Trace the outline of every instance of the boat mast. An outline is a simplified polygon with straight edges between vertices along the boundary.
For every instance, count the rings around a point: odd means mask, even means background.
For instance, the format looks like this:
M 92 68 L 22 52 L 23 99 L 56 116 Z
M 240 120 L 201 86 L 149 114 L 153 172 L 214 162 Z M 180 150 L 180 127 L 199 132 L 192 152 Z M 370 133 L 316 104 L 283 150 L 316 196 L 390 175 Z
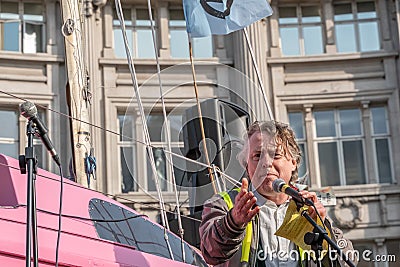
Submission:
M 60 0 L 63 20 L 62 33 L 65 39 L 66 65 L 68 79 L 67 92 L 67 96 L 71 119 L 70 123 L 71 127 L 71 136 L 73 144 L 72 148 L 74 172 L 75 172 L 76 181 L 86 187 L 95 188 L 95 184 L 91 175 L 87 177 L 85 169 L 85 159 L 90 154 L 91 144 L 91 140 L 89 120 L 89 114 L 90 104 L 86 94 L 88 86 L 87 81 L 87 77 L 82 48 L 82 22 L 83 16 L 78 4 L 77 0 Z

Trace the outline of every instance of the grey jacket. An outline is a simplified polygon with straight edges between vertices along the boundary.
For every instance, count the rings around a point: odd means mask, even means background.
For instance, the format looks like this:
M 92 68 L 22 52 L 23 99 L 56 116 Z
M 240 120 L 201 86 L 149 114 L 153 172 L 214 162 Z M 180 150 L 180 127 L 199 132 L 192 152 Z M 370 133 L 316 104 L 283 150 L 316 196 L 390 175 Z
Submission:
M 232 218 L 225 200 L 218 194 L 205 202 L 202 217 L 202 221 L 199 229 L 201 241 L 200 247 L 204 258 L 208 264 L 221 267 L 257 266 L 257 250 L 259 243 L 259 220 L 257 215 L 252 221 L 253 225 L 253 230 L 250 253 L 249 259 L 249 263 L 241 263 L 241 244 L 245 234 L 245 228 L 237 228 L 233 222 Z M 326 218 L 325 223 L 331 232 L 334 240 L 343 239 L 343 232 L 339 229 L 331 226 L 330 220 Z M 323 267 L 332 266 L 347 266 L 344 262 L 332 262 L 332 265 L 326 256 L 323 262 Z M 342 248 L 343 252 L 353 249 L 352 243 L 347 239 L 347 246 Z M 230 191 L 229 194 L 233 202 L 238 191 Z M 304 265 L 312 267 L 317 265 L 312 261 L 302 263 Z M 298 266 L 301 266 L 300 261 Z

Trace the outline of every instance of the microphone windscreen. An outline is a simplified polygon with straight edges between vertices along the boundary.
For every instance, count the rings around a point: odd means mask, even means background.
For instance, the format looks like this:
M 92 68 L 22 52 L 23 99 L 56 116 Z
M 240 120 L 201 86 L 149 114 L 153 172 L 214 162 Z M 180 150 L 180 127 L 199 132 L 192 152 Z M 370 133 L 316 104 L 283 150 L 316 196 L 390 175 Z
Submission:
M 286 184 L 284 180 L 280 178 L 277 178 L 279 179 L 274 180 L 272 184 L 272 186 L 274 191 L 280 193 L 278 192 L 282 192 L 280 190 L 283 185 Z
M 37 109 L 35 105 L 31 102 L 27 101 L 19 105 L 21 115 L 28 119 L 33 117 L 37 116 Z

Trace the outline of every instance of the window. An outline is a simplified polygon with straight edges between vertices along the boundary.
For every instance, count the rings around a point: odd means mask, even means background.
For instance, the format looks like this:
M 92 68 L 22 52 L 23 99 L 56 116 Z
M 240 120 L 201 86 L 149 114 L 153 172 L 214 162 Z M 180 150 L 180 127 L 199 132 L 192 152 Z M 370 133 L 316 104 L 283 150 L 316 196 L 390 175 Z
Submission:
M 11 157 L 18 159 L 20 152 L 19 148 L 22 135 L 26 135 L 26 127 L 20 130 L 19 118 L 19 114 L 16 110 L 4 108 L 0 109 L 0 124 L 4 126 L 0 132 L 0 153 L 4 154 Z M 47 151 L 41 141 L 40 138 L 35 136 L 33 142 L 34 147 L 38 162 L 38 167 L 43 168 L 47 168 Z M 44 111 L 39 109 L 38 112 L 40 119 L 45 122 L 45 115 Z
M 166 136 L 163 125 L 164 125 L 164 118 L 162 114 L 158 113 L 153 113 L 148 116 L 147 121 L 150 137 L 153 146 L 158 147 L 153 149 L 153 154 L 160 183 L 161 189 L 164 191 L 172 191 L 173 188 L 169 182 L 172 178 L 172 173 L 166 161 L 167 159 L 164 150 L 168 148 L 167 143 Z M 171 142 L 171 149 L 173 153 L 182 154 L 180 150 L 184 147 L 183 138 L 181 131 L 182 125 L 182 114 L 170 114 L 166 117 L 168 118 L 167 126 L 170 132 Z M 172 162 L 174 166 L 173 171 L 174 169 L 175 180 L 179 190 L 187 190 L 188 184 L 187 174 L 185 171 L 185 160 L 172 156 Z M 154 175 L 149 161 L 147 168 L 148 186 L 148 191 L 156 191 L 156 187 L 154 181 Z
M 392 170 L 390 154 L 389 129 L 388 124 L 388 120 L 386 110 L 384 107 L 371 107 L 372 123 L 372 135 L 374 146 L 376 167 L 377 173 L 381 183 L 392 183 Z
M 189 58 L 189 52 L 188 35 L 186 29 L 186 24 L 183 11 L 181 10 L 173 10 L 173 9 L 169 11 L 170 18 L 169 22 L 170 44 L 171 58 Z M 201 38 L 193 38 L 192 41 L 193 57 L 198 58 L 209 58 L 213 56 L 212 36 Z
M 48 152 L 44 145 L 42 141 L 39 137 L 35 136 L 33 142 L 34 147 L 38 162 L 38 167 L 46 169 L 47 165 Z M 43 122 L 47 122 L 46 121 L 45 111 L 42 109 L 38 109 L 38 115 Z M 22 132 L 22 134 L 26 134 L 26 128 L 24 128 Z
M 135 125 L 136 117 L 125 113 L 119 113 L 118 118 L 120 135 L 118 143 L 120 158 L 121 191 L 125 193 L 134 191 L 138 191 L 139 186 L 148 191 L 157 191 L 154 179 L 154 175 L 149 158 L 145 153 L 145 145 L 136 146 L 136 138 L 135 131 L 137 130 Z M 153 152 L 159 184 L 162 191 L 172 192 L 173 188 L 170 182 L 172 178 L 172 174 L 168 164 L 166 154 L 163 150 L 167 148 L 166 136 L 164 132 L 164 119 L 162 113 L 151 113 L 147 118 L 147 123 L 150 137 L 153 148 Z M 182 114 L 169 114 L 167 126 L 171 135 L 171 148 L 173 153 L 182 154 L 180 150 L 183 146 L 183 139 L 181 131 L 182 123 Z M 179 190 L 187 190 L 189 183 L 185 169 L 186 164 L 185 160 L 172 156 L 174 170 L 175 180 Z M 137 155 L 142 152 L 146 155 L 146 165 L 142 170 L 138 170 L 135 165 Z M 142 183 L 135 178 L 139 171 L 144 171 L 143 175 L 148 178 Z
M 283 55 L 288 56 L 307 55 L 320 54 L 324 53 L 324 48 L 322 34 L 322 26 L 319 6 L 293 6 L 289 7 L 279 7 L 279 25 L 281 42 L 282 52 Z
M 319 161 L 319 168 L 322 186 L 335 185 L 341 185 L 362 184 L 366 182 L 365 174 L 363 136 L 361 121 L 361 113 L 359 109 L 343 109 L 339 110 L 334 110 L 318 111 L 314 112 L 316 135 L 316 142 Z
M 307 178 L 308 171 L 307 164 L 306 144 L 306 140 L 305 129 L 303 122 L 304 121 L 303 114 L 302 112 L 291 112 L 293 113 L 289 113 L 289 123 L 295 134 L 296 140 L 300 148 L 302 155 L 302 160 L 298 169 L 298 176 L 301 182 L 302 180 Z M 309 182 L 304 180 L 304 183 Z
M 7 127 L 2 127 L 2 130 L 0 132 L 0 149 L 1 153 L 14 158 L 18 158 L 19 150 L 19 134 L 18 117 L 18 113 L 13 110 L 2 109 L 0 112 L 0 124 Z
M 358 52 L 375 51 L 380 49 L 380 43 L 378 23 L 378 19 L 374 1 L 370 1 L 356 2 L 355 1 L 348 3 L 342 3 L 334 4 L 334 13 L 335 29 L 337 52 Z
M 89 212 L 98 236 L 103 239 L 134 247 L 139 251 L 166 258 L 171 258 L 169 249 L 171 249 L 175 261 L 183 262 L 197 266 L 205 267 L 208 266 L 197 251 L 191 247 L 185 242 L 183 244 L 185 256 L 185 260 L 183 260 L 182 253 L 182 243 L 179 237 L 175 235 L 170 231 L 164 232 L 165 229 L 160 226 L 132 211 L 121 207 L 101 199 L 91 199 L 89 203 Z M 168 236 L 168 245 L 164 238 L 166 233 Z M 109 221 L 104 222 L 105 219 Z
M 31 53 L 44 52 L 45 36 L 44 5 L 40 3 L 32 3 L 12 2 L 0 1 L 0 49 L 6 51 L 11 51 L 27 53 Z
M 119 132 L 120 136 L 119 137 L 118 146 L 120 161 L 120 170 L 121 192 L 126 193 L 132 191 L 137 191 L 138 187 L 137 180 L 135 180 L 136 169 L 135 166 L 136 157 L 135 128 L 135 122 L 136 118 L 132 114 L 118 113 Z
M 123 13 L 128 41 L 129 46 L 133 57 L 138 58 L 155 58 L 155 54 L 151 27 L 151 23 L 148 11 L 148 9 L 144 9 L 124 8 Z M 114 48 L 115 56 L 119 58 L 126 58 L 126 54 L 124 42 L 119 20 L 115 10 L 114 11 L 113 29 L 114 35 Z M 156 28 L 155 21 L 153 20 L 154 27 Z
M 303 112 L 289 112 L 289 118 L 290 124 L 294 130 L 301 149 L 305 156 L 304 160 L 314 161 L 316 166 L 315 170 L 317 182 L 320 186 L 330 186 L 364 184 L 368 182 L 369 176 L 379 177 L 379 183 L 392 183 L 393 179 L 393 167 L 391 163 L 390 136 L 386 107 L 382 106 L 370 107 L 366 112 L 369 113 L 369 124 L 363 125 L 362 110 L 358 108 L 346 108 L 323 110 L 316 109 L 312 112 L 313 122 L 313 129 L 305 129 Z M 373 174 L 368 175 L 366 171 L 366 163 L 367 157 L 374 162 L 375 175 Z M 307 141 L 304 134 L 305 130 L 315 133 L 312 142 L 312 146 L 307 146 Z M 313 147 L 315 158 L 307 158 L 307 148 Z M 370 127 L 371 131 L 371 137 L 365 137 L 364 130 L 366 127 Z M 369 151 L 374 151 L 373 155 L 365 155 L 366 148 L 367 146 Z M 299 177 L 306 171 L 302 165 L 299 171 Z

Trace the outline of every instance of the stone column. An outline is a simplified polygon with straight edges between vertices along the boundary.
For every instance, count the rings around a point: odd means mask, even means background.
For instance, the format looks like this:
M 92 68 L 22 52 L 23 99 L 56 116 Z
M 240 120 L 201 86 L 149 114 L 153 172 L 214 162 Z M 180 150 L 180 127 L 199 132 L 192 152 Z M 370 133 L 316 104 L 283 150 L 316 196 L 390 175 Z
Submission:
M 102 30 L 103 38 L 103 57 L 115 57 L 114 53 L 113 34 L 113 12 L 112 5 L 108 4 L 110 5 L 106 5 L 103 9 L 103 22 L 102 20 L 103 26 L 103 32 Z
M 332 0 L 325 0 L 323 1 L 322 2 L 322 6 L 323 12 L 325 16 L 325 21 L 326 41 L 326 45 L 325 49 L 327 54 L 332 54 L 336 53 L 336 47 L 334 33 L 334 13 L 333 9 Z
M 305 125 L 306 133 L 307 147 L 305 147 L 305 148 L 307 152 L 308 170 L 308 176 L 310 180 L 310 184 L 311 188 L 317 188 L 321 186 L 320 183 L 319 179 L 317 177 L 317 168 L 320 167 L 316 165 L 315 160 L 316 155 L 315 154 L 314 145 L 313 124 L 313 116 L 312 112 L 313 106 L 312 104 L 304 104 L 303 108 L 305 112 Z
M 249 112 L 251 116 L 251 120 L 266 120 L 270 119 L 268 113 L 267 107 L 264 101 L 258 79 L 249 48 L 243 30 L 233 33 L 233 49 L 234 67 L 243 75 L 237 75 L 235 79 L 238 97 L 235 98 L 240 103 L 239 97 L 243 98 L 244 106 Z M 261 20 L 247 27 L 247 30 L 251 46 L 253 50 L 261 78 L 269 104 L 272 110 L 271 93 L 269 89 L 268 69 L 266 60 L 267 54 L 267 33 L 266 20 Z
M 159 52 L 159 56 L 162 58 L 169 58 L 170 56 L 169 32 L 169 18 L 168 20 L 169 14 L 168 7 L 167 3 L 159 3 L 158 15 L 159 31 L 159 45 L 160 49 Z
M 369 105 L 369 101 L 361 101 L 362 107 L 362 116 L 363 128 L 365 139 L 365 143 L 370 145 L 365 146 L 365 153 L 367 172 L 366 179 L 367 177 L 366 183 L 378 183 L 379 178 L 375 176 L 374 158 L 374 154 L 372 146 L 373 142 L 371 130 L 371 119 Z

